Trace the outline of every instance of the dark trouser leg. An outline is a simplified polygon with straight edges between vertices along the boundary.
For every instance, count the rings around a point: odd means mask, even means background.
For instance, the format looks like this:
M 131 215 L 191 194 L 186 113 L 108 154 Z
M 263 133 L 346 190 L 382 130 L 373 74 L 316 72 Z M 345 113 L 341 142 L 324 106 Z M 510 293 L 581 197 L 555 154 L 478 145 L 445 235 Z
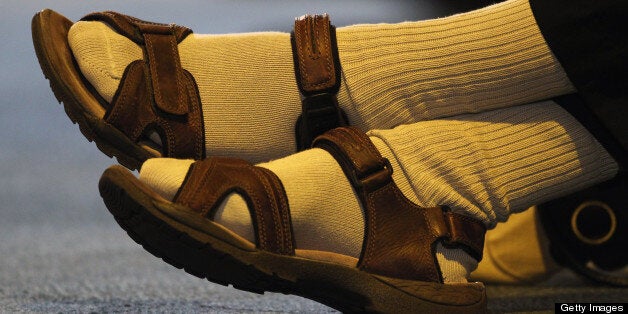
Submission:
M 626 168 L 626 153 L 628 146 L 628 87 L 628 35 L 625 31 L 628 19 L 628 4 L 623 0 L 596 1 L 592 0 L 530 0 L 531 7 L 541 31 L 552 50 L 591 111 L 620 145 L 613 145 L 613 139 L 600 139 L 614 157 Z M 589 128 L 589 122 L 580 120 Z

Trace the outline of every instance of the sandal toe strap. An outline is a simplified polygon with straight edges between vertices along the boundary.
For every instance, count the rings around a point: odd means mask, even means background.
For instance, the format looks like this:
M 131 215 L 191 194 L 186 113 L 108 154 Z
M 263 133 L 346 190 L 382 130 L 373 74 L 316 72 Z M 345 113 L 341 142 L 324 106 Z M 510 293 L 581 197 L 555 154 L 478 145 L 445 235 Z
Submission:
M 193 32 L 188 28 L 176 25 L 149 22 L 115 12 L 108 11 L 93 13 L 81 18 L 87 21 L 101 21 L 107 23 L 118 32 L 141 46 L 144 52 L 144 60 L 133 61 L 127 68 L 112 102 L 105 116 L 105 120 L 120 130 L 133 141 L 138 142 L 142 136 L 146 136 L 154 131 L 162 137 L 163 156 L 200 159 L 204 156 L 204 137 L 200 98 L 195 80 L 190 73 L 182 68 L 177 44 Z
M 178 50 L 178 43 L 193 31 L 188 28 L 172 24 L 155 23 L 142 20 L 112 11 L 91 13 L 81 20 L 102 21 L 107 23 L 120 33 L 134 41 L 143 48 L 146 61 L 148 65 L 147 70 L 153 93 L 153 99 L 156 107 L 168 114 L 177 115 L 183 115 L 188 113 L 188 104 L 187 97 L 183 83 L 185 74 L 181 65 Z
M 420 207 L 408 200 L 402 193 L 392 179 L 392 168 L 388 160 L 382 157 L 368 137 L 356 128 L 350 127 L 340 127 L 332 130 L 320 136 L 314 141 L 313 146 L 327 150 L 338 161 L 359 197 L 365 213 L 366 230 L 363 248 L 358 265 L 360 269 L 376 274 L 396 278 L 437 282 L 443 282 L 434 253 L 437 241 L 442 241 L 444 245 L 463 249 L 479 261 L 482 255 L 485 227 L 481 222 L 472 218 L 452 212 L 445 206 L 426 208 Z
M 255 229 L 257 247 L 266 251 L 284 255 L 294 255 L 294 241 L 289 208 L 286 194 L 279 178 L 268 169 L 254 166 L 243 160 L 217 157 L 195 162 L 191 167 L 179 193 L 175 197 L 175 202 L 182 204 L 198 212 L 201 216 L 212 219 L 218 208 L 229 194 L 236 193 L 242 196 L 246 201 L 251 214 L 252 222 Z

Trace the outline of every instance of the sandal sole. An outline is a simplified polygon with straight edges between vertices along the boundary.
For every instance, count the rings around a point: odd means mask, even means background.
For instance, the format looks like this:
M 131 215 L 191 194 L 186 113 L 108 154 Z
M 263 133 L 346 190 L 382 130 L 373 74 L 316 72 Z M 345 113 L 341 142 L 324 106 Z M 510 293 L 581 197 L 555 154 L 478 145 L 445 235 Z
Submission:
M 273 254 L 243 244 L 218 225 L 208 220 L 202 222 L 202 227 L 197 223 L 186 223 L 185 207 L 166 201 L 142 183 L 130 172 L 119 166 L 113 166 L 106 170 L 99 183 L 100 192 L 107 207 L 118 223 L 134 241 L 142 245 L 147 251 L 166 262 L 191 274 L 225 286 L 229 284 L 238 289 L 258 293 L 266 291 L 297 295 L 314 300 L 344 312 L 403 313 L 427 312 L 434 313 L 486 313 L 486 293 L 483 283 L 440 284 L 390 278 L 370 274 L 353 267 L 299 257 Z M 176 217 L 178 211 L 182 214 Z
M 67 40 L 68 31 L 74 23 L 51 9 L 46 9 L 34 15 L 31 25 L 33 43 L 40 66 L 57 100 L 63 104 L 66 114 L 74 124 L 78 124 L 81 132 L 90 142 L 95 142 L 99 150 L 111 157 L 116 157 L 119 163 L 132 170 L 139 168 L 146 159 L 154 157 L 161 157 L 158 152 L 146 146 L 136 144 L 127 138 L 123 133 L 104 121 L 105 107 L 97 92 L 82 75 L 75 61 Z

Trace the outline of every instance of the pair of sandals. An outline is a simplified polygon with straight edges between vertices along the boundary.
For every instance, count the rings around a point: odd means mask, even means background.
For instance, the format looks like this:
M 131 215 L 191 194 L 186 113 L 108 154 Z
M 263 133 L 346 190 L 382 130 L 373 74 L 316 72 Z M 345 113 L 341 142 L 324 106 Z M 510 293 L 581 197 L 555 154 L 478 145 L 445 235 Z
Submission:
M 112 166 L 104 172 L 99 183 L 100 192 L 106 205 L 122 228 L 148 251 L 167 262 L 196 276 L 244 290 L 261 293 L 267 291 L 297 294 L 346 312 L 486 312 L 486 291 L 482 283 L 444 284 L 435 256 L 435 245 L 440 242 L 448 247 L 461 248 L 480 261 L 482 254 L 485 228 L 482 222 L 454 213 L 444 206 L 423 209 L 406 199 L 392 179 L 392 167 L 363 132 L 350 126 L 334 100 L 339 84 L 339 66 L 333 28 L 327 16 L 305 16 L 296 20 L 292 38 L 298 84 L 303 98 L 303 112 L 295 127 L 299 148 L 316 147 L 327 150 L 338 162 L 357 193 L 365 213 L 365 236 L 359 260 L 328 252 L 301 252 L 295 245 L 287 197 L 279 178 L 272 172 L 239 159 L 227 158 L 205 158 L 200 100 L 194 79 L 180 64 L 176 47 L 191 31 L 185 27 L 147 22 L 113 12 L 92 13 L 82 19 L 103 21 L 144 48 L 144 59 L 130 63 L 111 103 L 104 101 L 82 75 L 75 62 L 67 40 L 67 33 L 73 22 L 51 10 L 45 10 L 34 16 L 32 24 L 33 39 L 40 65 L 56 96 L 73 122 L 78 123 L 82 133 L 107 155 L 117 157 L 121 164 L 132 169 L 138 168 L 145 159 L 156 157 L 191 158 L 197 160 L 191 167 L 183 184 L 173 201 L 166 200 L 122 166 Z M 246 200 L 254 226 L 256 241 L 251 243 L 211 220 L 216 208 L 226 196 L 235 191 Z M 162 144 L 157 146 L 149 137 L 156 132 Z

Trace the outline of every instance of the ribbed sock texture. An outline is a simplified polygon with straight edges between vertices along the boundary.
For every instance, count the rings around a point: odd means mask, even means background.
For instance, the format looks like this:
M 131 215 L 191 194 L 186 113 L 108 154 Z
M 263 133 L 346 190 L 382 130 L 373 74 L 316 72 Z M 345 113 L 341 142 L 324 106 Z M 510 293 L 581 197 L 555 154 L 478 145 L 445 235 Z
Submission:
M 482 9 L 441 19 L 393 24 L 357 25 L 337 28 L 338 46 L 343 72 L 339 101 L 352 123 L 363 130 L 392 128 L 397 125 L 473 112 L 478 112 L 541 100 L 574 91 L 571 84 L 546 44 L 536 25 L 527 0 L 511 0 Z M 207 155 L 233 156 L 255 162 L 282 157 L 295 151 L 294 124 L 300 112 L 300 100 L 295 80 L 289 33 L 266 32 L 259 33 L 220 35 L 191 35 L 179 45 L 182 66 L 192 73 L 199 87 L 203 110 Z M 111 100 L 125 68 L 131 61 L 142 58 L 142 51 L 138 46 L 100 22 L 78 22 L 70 28 L 69 43 L 80 67 L 86 77 L 107 100 Z
M 282 157 L 297 150 L 294 138 L 294 124 L 300 113 L 300 98 L 294 75 L 292 52 L 289 33 L 259 33 L 228 35 L 197 35 L 183 42 L 180 47 L 182 62 L 182 66 L 194 76 L 199 86 L 203 108 L 206 148 L 213 155 L 229 156 L 246 159 L 255 162 Z
M 477 112 L 529 103 L 572 92 L 574 88 L 556 59 L 548 47 L 536 23 L 527 0 L 510 0 L 477 10 L 444 18 L 423 21 L 392 24 L 359 25 L 341 28 L 337 32 L 339 52 L 343 66 L 344 82 L 350 93 L 340 95 L 340 102 L 352 107 L 353 119 L 364 129 L 388 129 L 398 125 L 467 113 Z
M 563 109 L 551 100 L 538 103 L 491 111 L 486 113 L 461 115 L 452 118 L 421 122 L 410 125 L 403 125 L 390 130 L 376 130 L 369 132 L 370 138 L 377 137 L 390 147 L 400 168 L 396 170 L 405 174 L 413 192 L 406 195 L 417 195 L 412 200 L 423 206 L 446 205 L 457 211 L 481 219 L 491 228 L 498 222 L 505 221 L 511 213 L 522 211 L 529 207 L 582 189 L 613 177 L 618 172 L 618 165 L 588 131 Z

